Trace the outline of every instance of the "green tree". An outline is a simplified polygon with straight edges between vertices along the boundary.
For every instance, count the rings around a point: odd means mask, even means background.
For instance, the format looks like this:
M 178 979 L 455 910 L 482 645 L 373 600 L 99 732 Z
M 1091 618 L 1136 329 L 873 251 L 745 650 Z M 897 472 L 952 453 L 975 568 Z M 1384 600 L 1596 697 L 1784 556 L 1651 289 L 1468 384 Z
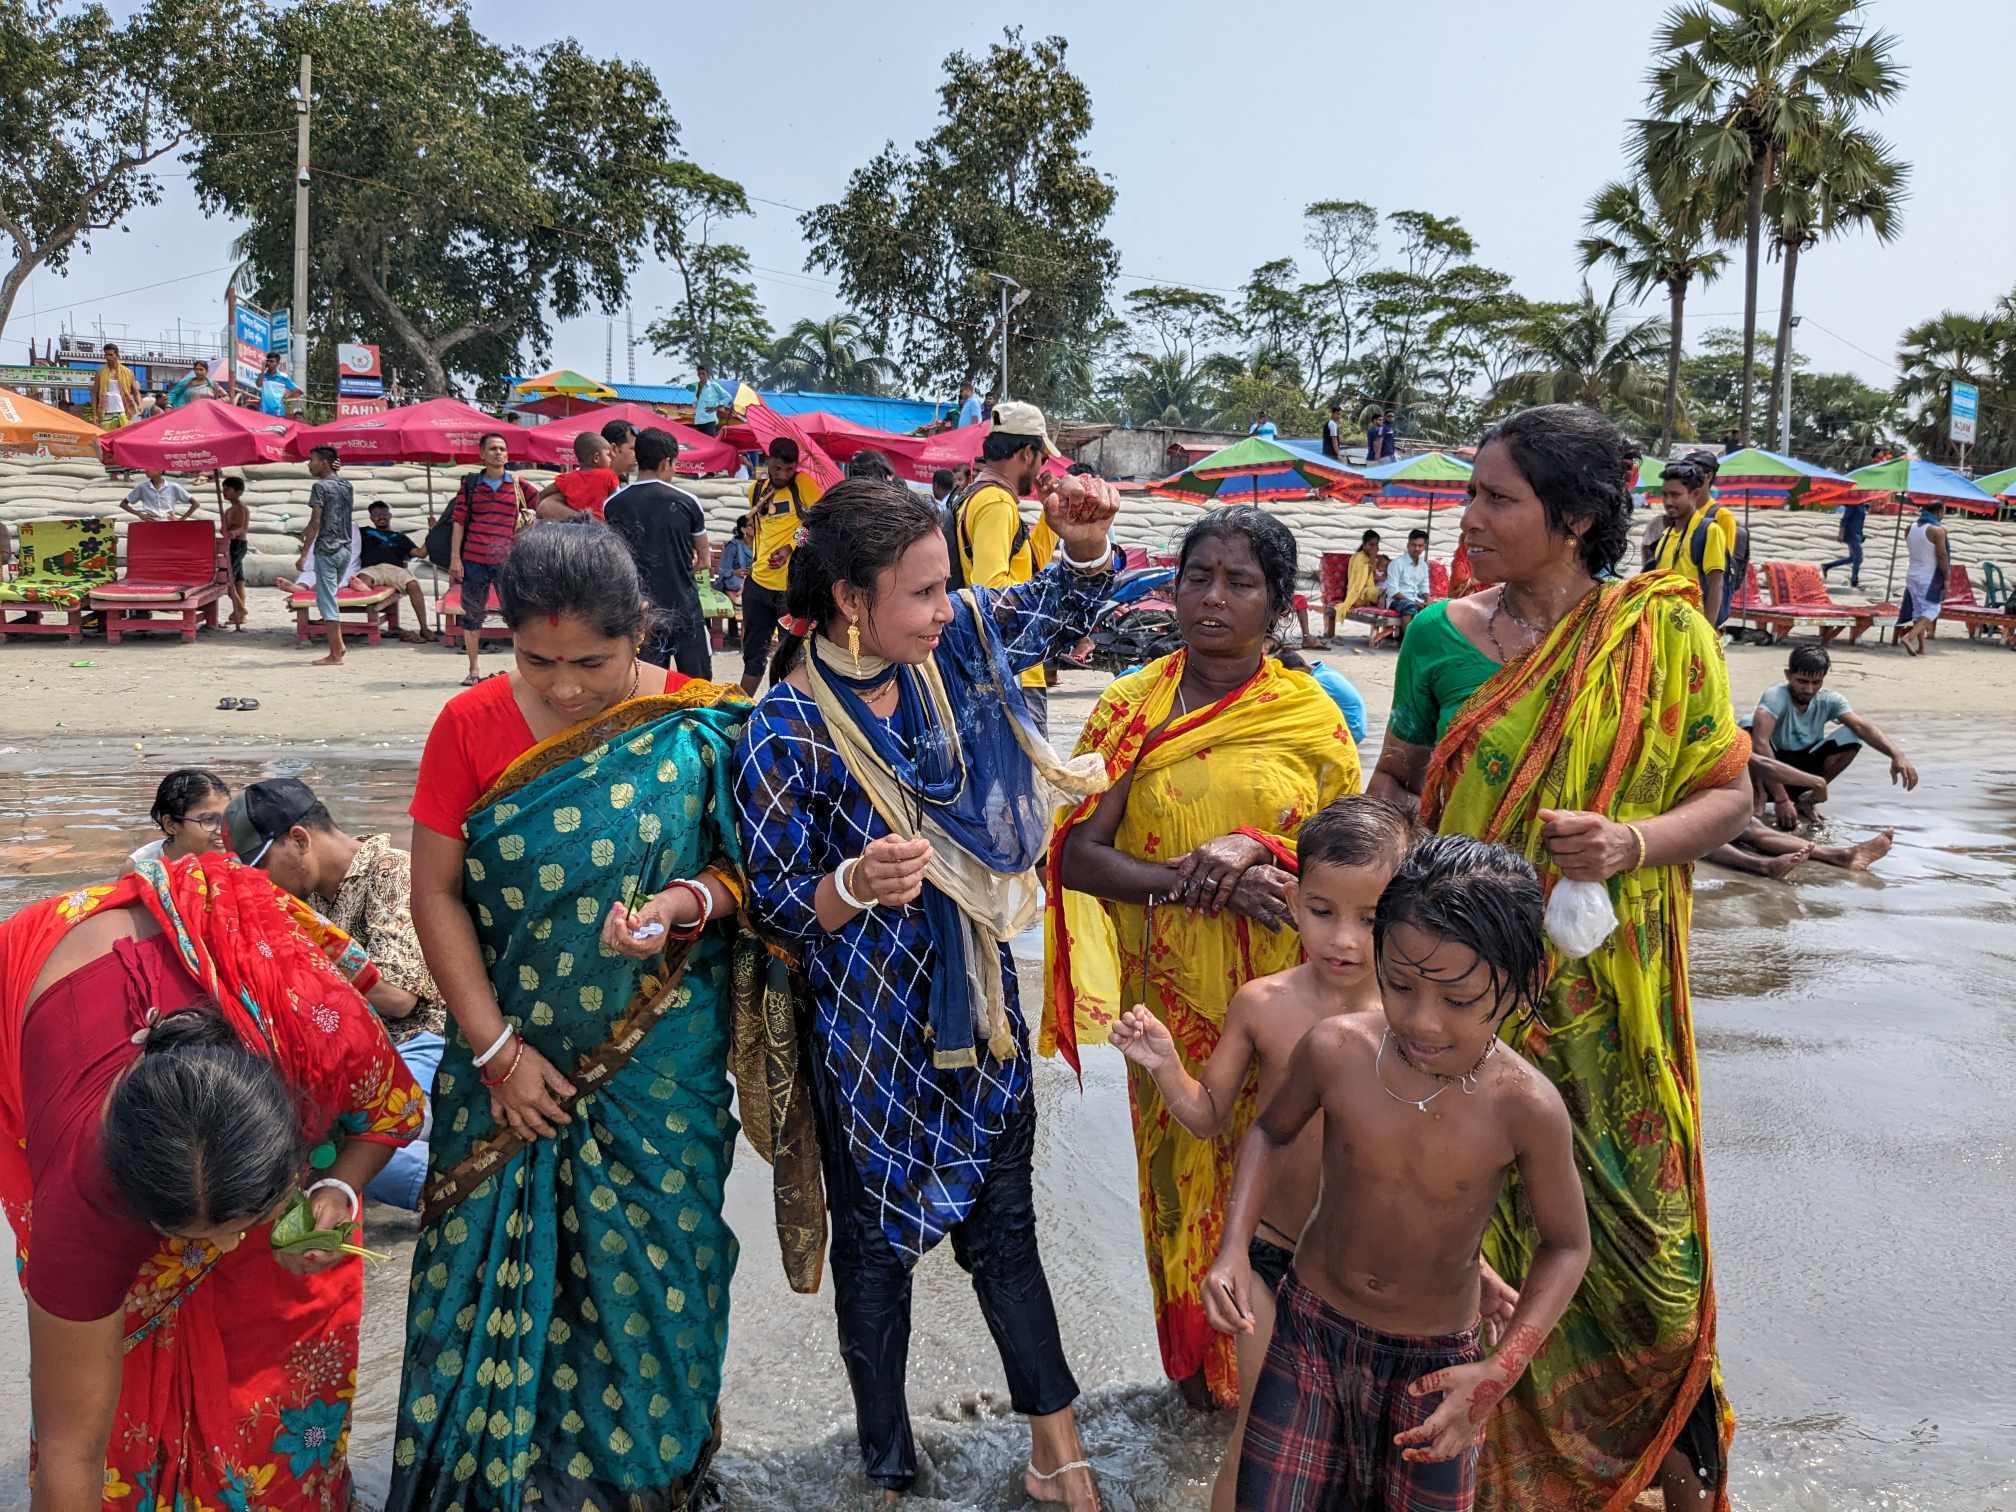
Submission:
M 204 204 L 248 221 L 247 247 L 262 290 L 275 297 L 290 285 L 293 243 L 294 157 L 292 92 L 301 55 L 317 58 L 309 310 L 295 315 L 328 336 L 376 340 L 431 393 L 449 392 L 451 370 L 497 389 L 508 372 L 549 343 L 548 312 L 564 317 L 623 304 L 632 270 L 665 206 L 665 170 L 677 157 L 677 127 L 648 68 L 591 57 L 570 39 L 532 51 L 503 47 L 480 34 L 461 0 L 312 0 L 278 9 L 253 0 L 224 0 L 206 14 L 216 29 L 216 45 L 170 69 L 170 85 L 196 122 L 193 183 Z
M 899 377 L 896 365 L 873 348 L 865 322 L 856 314 L 841 311 L 823 320 L 800 319 L 771 347 L 766 370 L 769 383 L 780 388 L 866 394 L 884 394 Z
M 1324 270 L 1324 279 L 1314 287 L 1332 316 L 1339 350 L 1335 366 L 1349 365 L 1353 358 L 1362 301 L 1358 278 L 1378 253 L 1378 212 L 1365 202 L 1328 200 L 1310 204 L 1304 209 L 1304 242 Z
M 1658 455 L 1666 455 L 1674 438 L 1679 414 L 1685 301 L 1692 283 L 1710 284 L 1726 267 L 1728 254 L 1714 247 L 1698 197 L 1661 201 L 1647 183 L 1608 183 L 1591 199 L 1585 219 L 1589 232 L 1578 244 L 1582 268 L 1608 263 L 1635 302 L 1656 286 L 1666 290 L 1669 304 L 1668 330 L 1669 340 Z
M 1099 325 L 1119 257 L 1102 232 L 1115 200 L 1114 186 L 1091 166 L 1082 145 L 1092 125 L 1091 98 L 1082 80 L 1066 66 L 1067 44 L 1061 36 L 1026 42 L 1020 28 L 1011 28 L 981 57 L 957 51 L 945 60 L 939 127 L 907 153 L 890 144 L 851 176 L 841 197 L 802 216 L 810 268 L 837 275 L 845 299 L 863 314 L 916 380 L 945 387 L 988 370 L 1001 338 L 997 274 L 1013 278 L 1028 294 L 1008 332 L 1011 390 L 1049 402 L 1039 353 L 1047 340 L 1074 337 Z
M 1842 472 L 1866 464 L 1879 444 L 1888 442 L 1896 428 L 1897 406 L 1893 395 L 1846 373 L 1807 373 L 1796 371 L 1804 363 L 1794 352 L 1792 386 L 1792 450 L 1794 455 Z
M 1797 143 L 1814 133 L 1830 111 L 1854 112 L 1892 99 L 1904 85 L 1891 34 L 1863 29 L 1861 0 L 1691 0 L 1670 10 L 1655 34 L 1656 59 L 1650 75 L 1649 118 L 1637 123 L 1637 154 L 1662 203 L 1704 197 L 1711 203 L 1740 204 L 1745 254 L 1745 362 L 1755 362 L 1758 278 L 1763 247 L 1765 197 Z M 1744 445 L 1751 439 L 1751 387 L 1747 382 L 1737 428 Z
M 706 363 L 723 373 L 748 373 L 773 339 L 752 281 L 747 253 L 740 245 L 716 239 L 716 231 L 727 221 L 750 213 L 743 186 L 685 161 L 665 164 L 659 176 L 653 244 L 660 257 L 674 264 L 682 279 L 683 298 L 668 314 L 647 328 L 646 335 L 657 352 L 682 354 L 694 365 Z
M 1893 392 L 1900 406 L 1908 410 L 1904 431 L 1921 455 L 1957 459 L 1957 445 L 1948 438 L 1951 385 L 1958 380 L 1979 388 L 1977 438 L 1969 456 L 1978 469 L 1993 470 L 2016 463 L 2016 363 L 2016 291 L 1985 315 L 1949 311 L 1908 328 L 1901 336 L 1897 364 L 1901 374 Z
M 1741 328 L 1719 327 L 1704 333 L 1698 352 L 1683 359 L 1681 366 L 1682 401 L 1676 440 L 1700 439 L 1718 443 L 1737 434 L 1747 371 L 1752 405 L 1761 408 L 1767 401 L 1763 373 L 1755 365 L 1746 368 Z M 1767 360 L 1772 357 L 1770 336 L 1764 336 L 1757 355 Z M 1803 361 L 1795 356 L 1795 368 Z
M 1656 367 L 1667 346 L 1666 323 L 1655 316 L 1619 323 L 1617 309 L 1623 286 L 1615 285 L 1607 299 L 1599 303 L 1585 281 L 1577 303 L 1542 306 L 1524 332 L 1529 364 L 1499 384 L 1495 399 L 1516 407 L 1554 403 L 1577 403 L 1599 410 L 1631 429 L 1644 431 L 1659 415 L 1652 385 L 1661 378 Z
M 1884 244 L 1894 239 L 1900 227 L 1908 168 L 1894 157 L 1883 139 L 1857 127 L 1852 116 L 1837 110 L 1792 145 L 1783 160 L 1777 183 L 1767 192 L 1765 211 L 1772 245 L 1782 262 L 1781 300 L 1770 390 L 1774 407 L 1784 392 L 1784 353 L 1789 350 L 1797 272 L 1803 252 L 1825 240 L 1868 229 Z
M 171 11 L 150 6 L 123 22 L 99 4 L 66 11 L 52 0 L 0 0 L 0 227 L 11 245 L 0 265 L 0 329 L 4 329 L 19 291 L 38 267 L 62 275 L 73 252 L 89 247 L 91 235 L 117 227 L 135 207 L 159 203 L 160 183 L 149 167 L 180 146 L 182 125 L 155 92 L 150 60 L 175 43 Z

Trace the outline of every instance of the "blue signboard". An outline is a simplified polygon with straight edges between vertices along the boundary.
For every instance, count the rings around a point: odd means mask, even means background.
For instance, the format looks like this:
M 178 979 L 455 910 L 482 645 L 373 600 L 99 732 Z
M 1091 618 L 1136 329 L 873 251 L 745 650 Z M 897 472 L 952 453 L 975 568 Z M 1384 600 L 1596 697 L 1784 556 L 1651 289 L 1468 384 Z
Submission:
M 269 350 L 286 353 L 291 352 L 291 310 L 284 308 L 273 313 L 270 320 Z
M 256 389 L 259 383 L 265 355 L 272 349 L 272 323 L 265 313 L 243 302 L 235 305 L 235 318 L 233 350 L 234 374 L 237 384 Z
M 1949 437 L 1956 442 L 1970 444 L 1975 440 L 1978 409 L 1978 389 L 1976 385 L 1955 381 L 1951 385 L 1951 394 L 1949 410 Z

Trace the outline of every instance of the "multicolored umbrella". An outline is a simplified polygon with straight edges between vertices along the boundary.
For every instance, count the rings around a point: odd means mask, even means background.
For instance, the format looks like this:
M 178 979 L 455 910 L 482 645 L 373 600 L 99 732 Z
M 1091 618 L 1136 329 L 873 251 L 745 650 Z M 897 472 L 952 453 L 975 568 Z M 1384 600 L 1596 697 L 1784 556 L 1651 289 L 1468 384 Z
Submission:
M 1779 508 L 1795 504 L 1814 505 L 1838 503 L 1855 488 L 1845 475 L 1790 456 L 1751 446 L 1721 456 L 1713 493 L 1724 504 L 1740 501 L 1745 508 Z M 1647 457 L 1640 462 L 1636 492 L 1655 493 L 1661 489 L 1666 461 Z
M 1896 512 L 1897 518 L 1886 582 L 1885 599 L 1892 597 L 1897 559 L 1904 531 L 1905 504 L 1921 507 L 1931 502 L 1991 516 L 1999 509 L 1996 498 L 1956 471 L 1918 458 L 1901 457 L 1860 468 L 1848 476 L 1858 491 L 1848 502 L 1867 503 L 1879 512 Z
M 1467 501 L 1472 465 L 1461 458 L 1445 452 L 1423 452 L 1354 470 L 1356 476 L 1332 487 L 1331 495 L 1352 503 L 1376 502 L 1391 509 L 1425 507 L 1427 514 L 1426 528 L 1432 546 L 1432 523 L 1437 507 L 1456 507 Z
M 1357 471 L 1342 464 L 1266 438 L 1247 437 L 1219 450 L 1178 473 L 1151 486 L 1150 492 L 1203 505 L 1250 503 L 1327 493 L 1333 486 L 1349 481 Z
M 103 433 L 98 426 L 82 418 L 9 389 L 0 389 L 0 452 L 15 451 L 46 454 L 57 457 L 90 457 L 96 454 L 96 441 Z
M 1997 498 L 1998 502 L 2007 505 L 2016 505 L 2016 466 L 1973 481 L 1981 490 Z
M 548 414 L 569 415 L 596 404 L 615 400 L 619 396 L 614 388 L 571 369 L 561 368 L 527 378 L 513 385 L 510 392 L 513 401 L 532 401 L 519 406 Z

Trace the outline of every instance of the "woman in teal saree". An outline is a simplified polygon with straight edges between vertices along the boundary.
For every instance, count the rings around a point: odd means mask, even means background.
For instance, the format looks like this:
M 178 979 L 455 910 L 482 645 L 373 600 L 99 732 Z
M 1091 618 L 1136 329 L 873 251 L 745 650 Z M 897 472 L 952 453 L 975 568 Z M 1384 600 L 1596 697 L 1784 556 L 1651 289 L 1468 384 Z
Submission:
M 729 956 L 741 890 L 728 761 L 748 708 L 738 693 L 636 661 L 644 614 L 633 564 L 618 538 L 594 526 L 542 524 L 520 535 L 500 578 L 502 610 L 515 635 L 518 670 L 451 699 L 429 737 L 414 800 L 414 915 L 423 948 L 457 1025 L 435 1080 L 429 1178 L 410 1290 L 407 1351 L 388 1508 L 683 1508 L 689 1505 L 720 1436 L 716 1411 L 736 1245 L 720 1209 L 737 1127 L 729 1096 Z

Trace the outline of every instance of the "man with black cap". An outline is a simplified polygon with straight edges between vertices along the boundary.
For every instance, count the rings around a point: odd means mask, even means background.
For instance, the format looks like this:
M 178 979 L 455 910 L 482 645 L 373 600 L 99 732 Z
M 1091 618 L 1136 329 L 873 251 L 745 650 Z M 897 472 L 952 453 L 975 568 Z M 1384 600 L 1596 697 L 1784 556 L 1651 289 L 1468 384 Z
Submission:
M 784 616 L 790 557 L 803 513 L 824 494 L 817 478 L 801 470 L 799 445 L 789 437 L 778 437 L 769 443 L 765 475 L 750 484 L 749 515 L 753 525 L 753 562 L 743 590 L 743 690 L 753 697 L 762 685 L 778 620 Z
M 389 1037 L 423 1091 L 429 1091 L 445 1044 L 446 1005 L 424 961 L 411 918 L 411 857 L 382 834 L 356 838 L 341 830 L 311 788 L 297 778 L 278 778 L 252 783 L 232 799 L 225 812 L 226 844 L 242 863 L 264 869 L 274 884 L 310 905 L 358 942 L 381 976 L 366 998 L 385 1021 Z M 370 1199 L 417 1211 L 426 1174 L 428 1154 L 424 1138 L 398 1151 L 365 1192 Z

